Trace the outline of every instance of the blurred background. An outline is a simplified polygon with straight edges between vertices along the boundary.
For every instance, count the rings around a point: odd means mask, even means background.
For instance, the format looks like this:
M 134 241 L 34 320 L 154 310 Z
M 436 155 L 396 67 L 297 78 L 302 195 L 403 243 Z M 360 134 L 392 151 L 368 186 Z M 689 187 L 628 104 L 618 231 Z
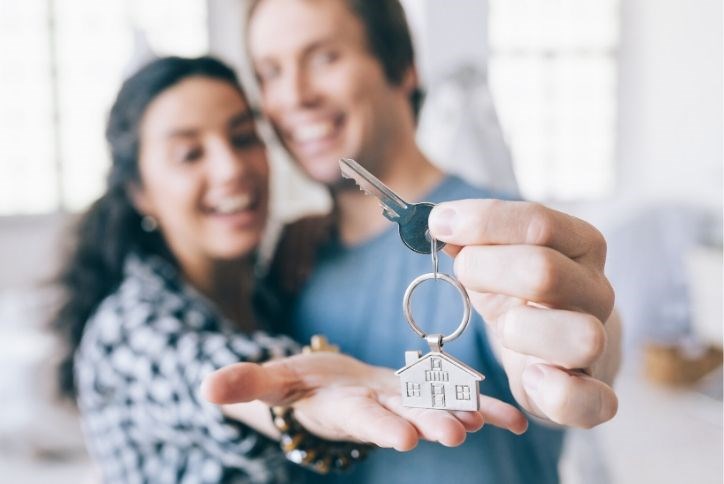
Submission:
M 616 419 L 590 432 L 571 431 L 561 472 L 566 483 L 722 482 L 722 4 L 721 0 L 408 0 L 404 2 L 415 36 L 419 66 L 427 96 L 419 128 L 419 141 L 433 160 L 474 182 L 493 186 L 570 212 L 599 226 L 609 241 L 608 273 L 617 291 L 617 305 L 625 322 L 624 363 L 619 380 L 620 410 Z M 95 482 L 72 407 L 54 400 L 52 361 L 56 342 L 42 329 L 56 296 L 49 282 L 63 253 L 65 226 L 100 193 L 109 161 L 102 133 L 107 112 L 124 76 L 155 54 L 198 55 L 211 52 L 249 74 L 243 59 L 243 0 L 0 0 L 0 337 L 0 482 Z M 274 145 L 274 211 L 277 225 L 308 211 L 323 210 L 328 202 L 322 192 L 301 177 Z

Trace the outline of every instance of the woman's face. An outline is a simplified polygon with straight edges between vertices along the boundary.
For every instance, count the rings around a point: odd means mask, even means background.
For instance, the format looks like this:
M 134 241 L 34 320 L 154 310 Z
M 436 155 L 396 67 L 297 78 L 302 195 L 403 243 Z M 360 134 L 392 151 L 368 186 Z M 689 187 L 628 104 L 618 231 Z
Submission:
M 267 216 L 268 200 L 268 167 L 265 148 L 256 132 L 252 111 L 238 90 L 228 82 L 201 76 L 188 78 L 162 92 L 149 105 L 141 121 L 139 164 L 141 183 L 134 193 L 134 201 L 141 212 L 157 219 L 160 230 L 174 255 L 182 264 L 235 259 L 245 256 L 255 249 L 259 243 Z

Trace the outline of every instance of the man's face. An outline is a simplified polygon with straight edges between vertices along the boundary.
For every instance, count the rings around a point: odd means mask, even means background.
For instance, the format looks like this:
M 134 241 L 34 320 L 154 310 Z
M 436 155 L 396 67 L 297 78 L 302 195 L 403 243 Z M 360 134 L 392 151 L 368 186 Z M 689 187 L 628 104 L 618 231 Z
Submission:
M 386 78 L 381 63 L 370 53 L 363 25 L 341 0 L 262 0 L 255 10 L 250 20 L 248 36 L 250 53 L 260 84 L 264 109 L 286 147 L 306 172 L 315 180 L 332 186 L 340 180 L 339 158 L 346 157 L 357 159 L 373 171 L 383 164 L 396 143 L 400 142 L 400 128 L 410 116 L 409 93 L 411 89 L 404 84 L 392 86 Z

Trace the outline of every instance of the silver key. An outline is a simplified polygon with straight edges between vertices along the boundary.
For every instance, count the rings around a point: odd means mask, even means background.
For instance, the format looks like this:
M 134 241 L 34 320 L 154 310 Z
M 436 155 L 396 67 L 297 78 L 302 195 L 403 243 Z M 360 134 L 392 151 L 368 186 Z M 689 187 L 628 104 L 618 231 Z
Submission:
M 428 232 L 428 217 L 435 204 L 425 202 L 412 204 L 405 201 L 354 160 L 350 159 L 340 159 L 339 163 L 343 176 L 353 180 L 366 194 L 373 195 L 378 198 L 383 207 L 383 215 L 389 220 L 398 224 L 400 237 L 406 246 L 417 253 L 426 254 L 431 253 L 431 243 Z M 437 241 L 437 250 L 443 248 L 445 244 Z

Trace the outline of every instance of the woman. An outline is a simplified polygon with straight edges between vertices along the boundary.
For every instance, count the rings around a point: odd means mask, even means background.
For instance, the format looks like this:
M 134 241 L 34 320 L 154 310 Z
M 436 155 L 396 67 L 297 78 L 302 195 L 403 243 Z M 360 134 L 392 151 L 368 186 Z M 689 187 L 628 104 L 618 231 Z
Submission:
M 268 407 L 260 403 L 214 406 L 199 396 L 202 379 L 214 370 L 238 362 L 261 362 L 299 352 L 296 343 L 264 333 L 265 321 L 274 316 L 274 301 L 254 280 L 255 251 L 262 235 L 268 208 L 268 168 L 265 149 L 256 132 L 253 114 L 232 71 L 214 59 L 165 58 L 150 63 L 124 83 L 112 108 L 106 132 L 113 159 L 106 191 L 79 221 L 76 244 L 60 277 L 66 298 L 54 324 L 69 346 L 61 371 L 62 389 L 78 401 L 89 449 L 107 482 L 284 482 L 294 470 L 285 465 Z M 213 374 L 207 381 L 204 395 L 216 402 L 264 400 L 268 405 L 291 404 L 305 429 L 327 439 L 363 441 L 407 451 L 421 438 L 456 446 L 464 440 L 466 432 L 482 427 L 483 414 L 416 411 L 400 407 L 396 379 L 389 370 L 368 366 L 340 354 L 300 355 L 259 366 L 246 364 L 237 385 L 215 386 Z M 343 447 L 353 458 L 360 455 L 354 444 L 327 442 L 321 450 L 333 452 Z M 286 412 L 281 427 L 285 433 L 292 413 Z M 502 414 L 512 415 L 513 409 L 501 408 Z M 309 453 L 300 460 L 314 460 Z

